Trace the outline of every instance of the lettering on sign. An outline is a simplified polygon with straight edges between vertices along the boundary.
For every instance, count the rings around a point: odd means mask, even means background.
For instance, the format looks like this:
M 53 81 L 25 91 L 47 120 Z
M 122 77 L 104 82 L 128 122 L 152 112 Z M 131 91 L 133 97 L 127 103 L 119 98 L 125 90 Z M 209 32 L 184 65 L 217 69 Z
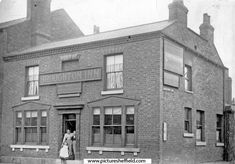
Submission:
M 40 76 L 40 85 L 47 85 L 60 84 L 67 83 L 80 82 L 89 81 L 100 80 L 102 79 L 101 74 L 101 68 L 91 68 L 89 69 L 79 70 L 75 71 L 65 72 L 56 73 L 42 74 Z

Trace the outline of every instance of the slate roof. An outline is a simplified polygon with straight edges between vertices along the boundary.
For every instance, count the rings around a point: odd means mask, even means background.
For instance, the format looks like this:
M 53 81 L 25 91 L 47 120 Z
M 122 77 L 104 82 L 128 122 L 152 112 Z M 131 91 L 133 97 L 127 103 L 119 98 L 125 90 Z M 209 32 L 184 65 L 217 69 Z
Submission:
M 82 44 L 113 39 L 128 36 L 148 33 L 160 31 L 164 34 L 172 39 L 193 50 L 203 55 L 207 59 L 220 66 L 225 67 L 224 66 L 214 45 L 209 43 L 209 42 L 193 31 L 191 29 L 180 26 L 176 21 L 170 21 L 166 20 L 163 21 L 147 24 L 136 26 L 121 29 L 110 31 L 84 36 L 78 38 L 65 40 L 64 41 L 54 42 L 49 43 L 30 48 L 22 51 L 17 51 L 10 54 L 10 56 L 15 55 L 26 54 L 35 52 L 64 47 Z
M 103 32 L 96 34 L 88 35 L 74 39 L 70 39 L 62 41 L 57 42 L 53 42 L 41 45 L 24 50 L 19 52 L 20 51 L 18 51 L 11 53 L 11 55 L 22 54 L 35 52 L 44 50 L 57 48 L 69 46 L 76 45 L 93 42 L 106 40 L 118 38 L 127 36 L 131 35 L 135 35 L 153 32 L 162 30 L 168 26 L 174 23 L 174 21 L 170 21 L 166 20 L 168 21 L 164 21 L 153 23 L 136 26 L 126 28 L 115 30 Z

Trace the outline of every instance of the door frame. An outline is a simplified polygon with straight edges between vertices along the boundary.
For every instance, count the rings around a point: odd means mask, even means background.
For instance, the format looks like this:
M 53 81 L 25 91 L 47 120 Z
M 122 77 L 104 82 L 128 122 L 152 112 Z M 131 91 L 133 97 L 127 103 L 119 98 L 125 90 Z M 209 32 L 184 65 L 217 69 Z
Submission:
M 63 127 L 61 126 L 63 123 L 63 115 L 66 114 L 75 114 L 76 118 L 76 147 L 75 158 L 76 160 L 80 160 L 81 159 L 80 144 L 80 135 L 81 129 L 80 131 L 81 121 L 81 110 L 83 109 L 84 105 L 79 104 L 81 105 L 79 105 L 61 105 L 53 106 L 57 109 L 59 117 L 58 118 L 58 123 L 59 121 L 58 127 L 59 131 L 58 138 L 58 153 L 59 151 L 60 150 L 63 138 Z

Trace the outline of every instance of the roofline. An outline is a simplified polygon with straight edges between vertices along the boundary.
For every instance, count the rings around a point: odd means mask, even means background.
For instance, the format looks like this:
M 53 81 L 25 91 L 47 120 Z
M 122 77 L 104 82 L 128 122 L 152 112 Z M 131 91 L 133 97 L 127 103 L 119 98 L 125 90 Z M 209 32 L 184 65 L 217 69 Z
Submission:
M 64 53 L 71 52 L 71 51 L 65 49 L 69 48 L 73 48 L 73 50 L 72 52 L 80 51 L 84 50 L 98 48 L 113 45 L 123 44 L 129 42 L 127 43 L 145 40 L 151 38 L 160 38 L 160 31 L 154 31 L 154 32 L 138 34 L 136 35 L 132 35 L 115 38 L 108 39 L 90 42 L 86 43 L 78 44 L 73 44 L 57 47 L 50 48 L 46 49 L 33 51 L 24 53 L 20 53 L 3 57 L 3 60 L 6 62 L 21 60 L 29 59 L 30 58 L 34 58 L 51 55 Z M 96 45 L 99 44 L 101 45 Z M 143 36 L 144 34 L 144 38 Z
M 111 40 L 128 37 L 129 36 L 134 36 L 145 35 L 151 33 L 155 33 L 162 30 L 171 25 L 174 24 L 175 21 L 171 21 L 165 20 L 163 21 L 150 23 L 134 26 L 124 28 L 113 30 L 102 32 L 95 34 L 86 35 L 81 37 L 70 39 L 54 42 L 53 42 L 38 46 L 38 50 L 37 47 L 36 47 L 30 51 L 30 49 L 27 53 L 27 49 L 20 52 L 17 51 L 8 53 L 8 55 L 3 58 L 5 58 L 12 57 L 18 55 L 23 55 L 32 53 L 43 52 L 50 50 L 58 49 L 68 47 L 79 45 L 92 43 L 96 42 L 100 42 L 104 41 Z M 121 31 L 127 29 L 127 30 L 130 29 L 139 27 L 150 26 L 155 24 L 162 23 L 163 22 L 168 22 L 169 24 L 164 27 L 161 28 L 161 29 L 154 31 L 146 31 L 142 33 L 138 33 L 134 34 L 119 36 L 114 36 L 111 38 L 96 39 L 85 42 L 87 41 L 85 41 L 82 43 L 75 42 L 70 44 L 66 44 L 66 42 L 73 41 L 73 40 L 75 41 L 79 39 L 83 39 L 91 37 L 97 35 L 107 34 L 112 32 Z M 57 43 L 63 43 L 65 44 L 61 46 L 57 45 L 52 45 Z M 43 49 L 43 46 L 47 46 L 49 47 L 44 47 Z
M 12 20 L 5 22 L 0 23 L 0 29 L 2 29 L 10 27 L 18 24 L 26 21 L 29 20 L 28 18 L 24 17 L 25 18 L 21 18 L 13 20 Z

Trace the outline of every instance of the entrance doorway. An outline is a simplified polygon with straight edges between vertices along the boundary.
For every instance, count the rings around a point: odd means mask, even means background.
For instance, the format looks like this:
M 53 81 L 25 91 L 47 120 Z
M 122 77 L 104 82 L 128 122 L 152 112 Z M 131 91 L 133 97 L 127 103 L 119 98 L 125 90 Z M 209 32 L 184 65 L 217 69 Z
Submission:
M 63 136 L 66 132 L 68 128 L 72 134 L 75 130 L 76 132 L 76 115 L 74 114 L 63 114 L 63 126 L 62 130 Z

